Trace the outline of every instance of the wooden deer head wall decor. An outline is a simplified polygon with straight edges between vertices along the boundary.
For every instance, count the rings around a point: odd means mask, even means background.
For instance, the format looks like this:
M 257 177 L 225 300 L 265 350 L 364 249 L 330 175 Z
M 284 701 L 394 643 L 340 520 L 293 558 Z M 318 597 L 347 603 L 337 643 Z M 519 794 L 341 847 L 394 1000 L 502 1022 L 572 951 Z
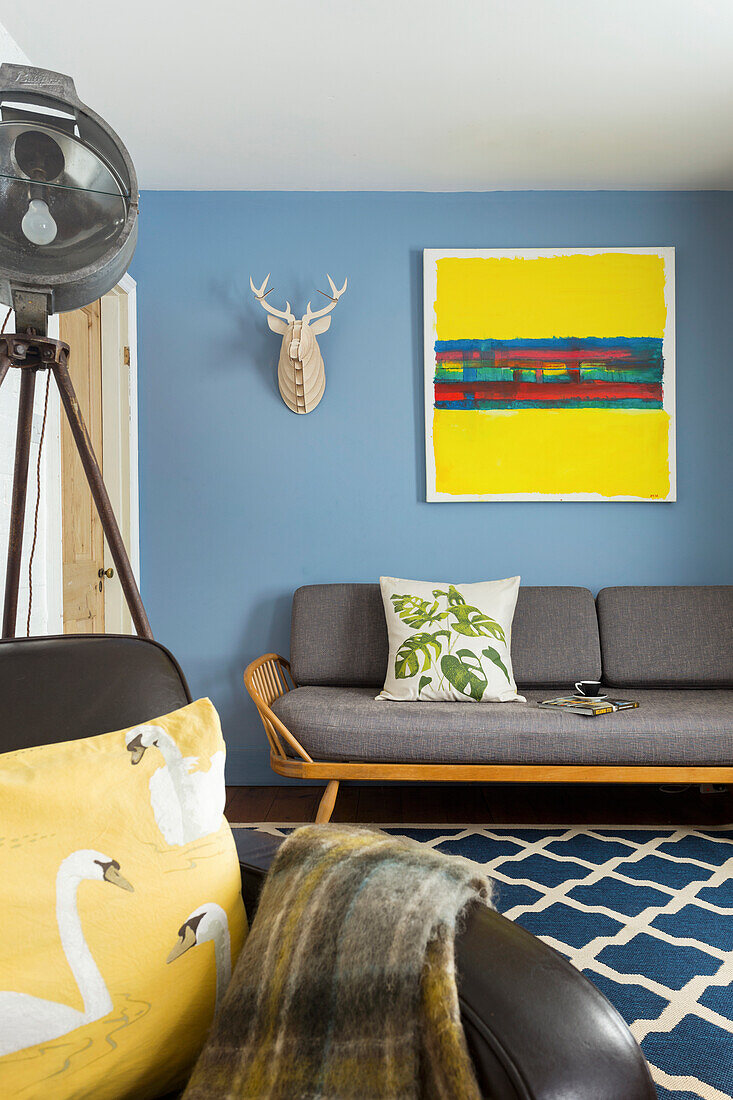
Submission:
M 346 278 L 341 289 L 337 289 L 331 277 L 327 276 L 332 292 L 324 296 L 331 298 L 331 304 L 318 311 L 313 312 L 309 301 L 305 315 L 298 321 L 292 312 L 288 301 L 284 311 L 276 309 L 267 302 L 266 298 L 273 288 L 266 290 L 270 275 L 268 274 L 261 287 L 256 288 L 250 276 L 250 285 L 254 295 L 268 314 L 267 321 L 271 330 L 283 336 L 278 367 L 278 386 L 285 404 L 295 413 L 309 413 L 319 404 L 325 389 L 325 376 L 324 363 L 316 337 L 328 330 L 331 320 L 330 313 L 347 287 Z

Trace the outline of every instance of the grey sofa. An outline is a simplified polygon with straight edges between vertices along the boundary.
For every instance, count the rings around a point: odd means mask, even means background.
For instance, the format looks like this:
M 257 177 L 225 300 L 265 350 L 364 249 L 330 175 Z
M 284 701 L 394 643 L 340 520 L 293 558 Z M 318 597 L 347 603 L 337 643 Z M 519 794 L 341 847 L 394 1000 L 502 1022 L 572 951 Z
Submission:
M 250 664 L 244 680 L 263 720 L 270 744 L 272 768 L 280 774 L 328 781 L 317 820 L 329 820 L 341 779 L 403 780 L 637 782 L 733 782 L 733 587 L 605 587 L 595 601 L 589 589 L 574 587 L 521 587 L 510 642 L 515 678 L 528 703 L 388 702 L 374 700 L 384 680 L 388 654 L 387 633 L 379 586 L 375 584 L 331 584 L 300 587 L 293 599 L 290 663 L 271 653 Z M 577 679 L 601 679 L 612 693 L 637 699 L 640 708 L 592 719 L 537 707 L 538 700 L 569 690 Z

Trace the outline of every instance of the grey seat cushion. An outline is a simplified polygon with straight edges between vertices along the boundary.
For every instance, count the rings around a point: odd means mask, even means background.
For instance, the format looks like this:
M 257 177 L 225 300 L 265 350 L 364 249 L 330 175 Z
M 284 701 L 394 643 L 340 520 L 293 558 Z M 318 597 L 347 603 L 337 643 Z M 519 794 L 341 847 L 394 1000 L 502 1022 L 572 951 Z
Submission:
M 733 687 L 733 586 L 650 587 L 607 587 L 598 594 L 597 605 L 603 656 L 603 678 L 608 685 L 622 687 Z
M 300 685 L 381 687 L 384 681 L 388 656 L 388 638 L 379 584 L 349 584 L 306 585 L 296 591 L 293 599 L 290 660 L 295 681 Z M 589 589 L 574 587 L 543 587 L 521 586 L 512 631 L 512 658 L 515 680 L 519 685 L 563 689 L 579 679 L 599 679 L 601 674 L 601 658 L 595 603 Z
M 536 701 L 548 697 L 545 691 L 528 692 L 528 703 L 440 703 L 375 701 L 373 688 L 300 687 L 275 701 L 272 708 L 314 759 L 335 761 L 542 764 L 733 765 L 733 690 L 636 690 L 633 695 L 640 703 L 639 709 L 593 718 L 539 708 Z

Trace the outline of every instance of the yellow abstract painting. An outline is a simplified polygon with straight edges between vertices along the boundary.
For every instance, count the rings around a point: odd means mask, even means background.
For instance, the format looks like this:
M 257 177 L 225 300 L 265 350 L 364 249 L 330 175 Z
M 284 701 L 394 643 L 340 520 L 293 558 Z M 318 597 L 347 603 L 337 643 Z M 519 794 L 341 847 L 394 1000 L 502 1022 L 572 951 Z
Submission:
M 607 500 L 670 501 L 675 499 L 674 394 L 674 248 L 630 248 L 475 251 L 424 251 L 427 500 Z

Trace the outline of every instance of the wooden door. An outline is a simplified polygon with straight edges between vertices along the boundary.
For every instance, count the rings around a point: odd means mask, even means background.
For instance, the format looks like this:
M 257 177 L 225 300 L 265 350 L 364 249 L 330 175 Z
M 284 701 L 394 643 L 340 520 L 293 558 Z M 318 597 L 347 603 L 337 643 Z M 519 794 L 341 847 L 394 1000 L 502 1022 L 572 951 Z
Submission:
M 104 567 L 104 540 L 102 528 L 68 424 L 63 414 L 61 418 L 63 611 L 63 633 L 103 633 L 105 628 L 104 597 L 104 578 L 99 576 Z M 103 452 L 102 417 L 101 303 L 97 301 L 79 310 L 60 315 L 60 338 L 70 345 L 69 371 L 97 459 L 101 467 Z

